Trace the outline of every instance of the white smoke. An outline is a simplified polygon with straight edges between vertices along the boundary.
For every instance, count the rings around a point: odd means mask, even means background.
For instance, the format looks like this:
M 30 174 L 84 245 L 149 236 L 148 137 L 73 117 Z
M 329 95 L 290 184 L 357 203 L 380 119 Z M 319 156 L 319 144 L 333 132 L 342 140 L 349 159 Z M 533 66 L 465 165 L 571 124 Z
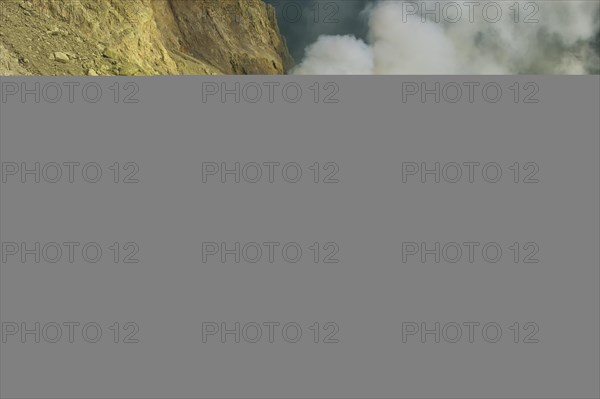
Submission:
M 448 22 L 459 14 L 450 9 L 447 15 L 440 13 L 439 21 L 435 21 L 435 15 L 429 14 L 423 20 L 422 11 L 435 9 L 433 3 L 393 1 L 380 1 L 364 10 L 368 14 L 369 30 L 367 42 L 352 36 L 320 36 L 318 40 L 307 48 L 304 60 L 292 70 L 291 74 L 516 74 L 523 73 L 574 74 L 597 73 L 600 68 L 598 54 L 592 44 L 598 31 L 598 17 L 600 13 L 600 1 L 493 2 L 502 5 L 503 16 L 496 22 L 489 22 L 495 18 L 494 12 L 489 12 L 490 18 L 482 18 L 481 6 L 470 19 L 468 9 L 461 6 L 462 16 L 456 23 Z M 518 23 L 514 13 L 515 3 L 519 4 Z M 528 17 L 539 22 L 523 22 Z M 414 4 L 421 5 L 415 10 Z M 460 5 L 465 2 L 452 2 Z

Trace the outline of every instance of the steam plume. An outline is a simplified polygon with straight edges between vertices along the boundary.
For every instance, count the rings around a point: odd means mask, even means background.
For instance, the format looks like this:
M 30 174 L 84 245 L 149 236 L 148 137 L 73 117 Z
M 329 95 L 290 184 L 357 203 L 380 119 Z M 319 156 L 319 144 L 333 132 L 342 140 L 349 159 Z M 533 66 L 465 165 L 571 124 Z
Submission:
M 519 20 L 515 21 L 514 2 L 491 2 L 501 6 L 503 14 L 497 22 L 492 22 L 497 15 L 491 10 L 483 17 L 482 8 L 487 2 L 481 2 L 470 19 L 468 8 L 461 1 L 453 2 L 460 7 L 463 16 L 455 23 L 449 21 L 458 16 L 456 8 L 447 8 L 437 22 L 435 14 L 427 14 L 422 11 L 435 9 L 435 2 L 379 1 L 367 5 L 363 12 L 367 15 L 368 31 L 366 40 L 350 35 L 322 35 L 311 45 L 306 48 L 304 59 L 292 70 L 292 74 L 573 74 L 600 73 L 600 62 L 598 46 L 600 13 L 600 1 L 519 1 Z M 442 9 L 444 5 L 443 0 L 438 6 Z M 529 17 L 530 22 L 523 21 Z

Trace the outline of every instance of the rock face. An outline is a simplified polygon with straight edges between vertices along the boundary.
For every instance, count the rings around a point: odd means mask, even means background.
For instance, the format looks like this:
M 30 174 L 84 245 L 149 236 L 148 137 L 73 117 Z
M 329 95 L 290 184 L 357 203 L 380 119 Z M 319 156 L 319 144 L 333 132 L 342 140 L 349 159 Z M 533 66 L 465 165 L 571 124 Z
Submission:
M 99 75 L 259 74 L 283 74 L 293 64 L 285 42 L 278 29 L 274 9 L 260 0 L 0 0 L 0 75 L 90 75 L 90 70 Z

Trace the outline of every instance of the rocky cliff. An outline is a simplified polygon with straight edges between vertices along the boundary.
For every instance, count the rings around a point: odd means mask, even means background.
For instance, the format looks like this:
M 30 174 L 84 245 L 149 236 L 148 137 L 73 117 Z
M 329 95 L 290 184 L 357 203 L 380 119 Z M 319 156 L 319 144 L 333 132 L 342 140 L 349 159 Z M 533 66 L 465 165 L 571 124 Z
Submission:
M 273 8 L 260 0 L 0 0 L 0 75 L 106 75 L 126 75 L 237 74 L 283 74 L 292 62 L 284 40 L 279 31 Z

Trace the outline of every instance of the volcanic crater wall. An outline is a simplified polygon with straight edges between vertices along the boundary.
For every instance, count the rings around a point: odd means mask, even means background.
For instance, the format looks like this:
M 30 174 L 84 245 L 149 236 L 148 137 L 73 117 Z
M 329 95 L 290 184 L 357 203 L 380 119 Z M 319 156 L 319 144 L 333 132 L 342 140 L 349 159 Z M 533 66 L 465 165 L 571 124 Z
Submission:
M 134 75 L 227 74 L 282 74 L 293 64 L 285 42 L 279 31 L 273 7 L 260 0 L 0 0 L 0 75 Z

